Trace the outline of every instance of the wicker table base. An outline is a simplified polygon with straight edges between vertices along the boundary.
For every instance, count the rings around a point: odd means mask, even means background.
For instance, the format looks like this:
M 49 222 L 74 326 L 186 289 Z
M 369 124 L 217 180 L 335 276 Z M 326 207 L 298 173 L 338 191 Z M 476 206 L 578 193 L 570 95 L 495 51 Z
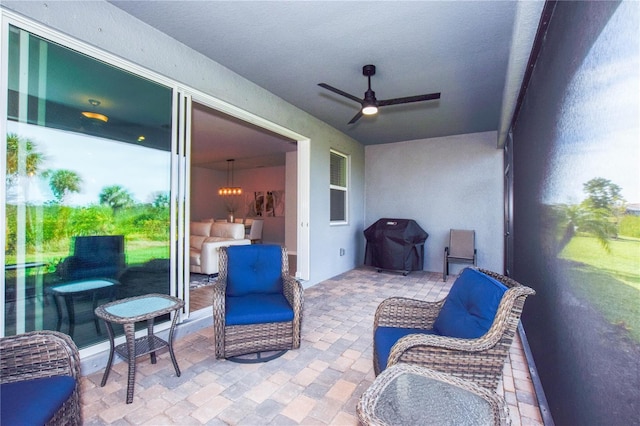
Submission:
M 510 420 L 507 407 L 503 399 L 496 394 L 471 382 L 446 374 L 415 365 L 405 364 L 397 364 L 382 372 L 362 395 L 357 406 L 357 412 L 360 422 L 365 425 L 445 425 L 450 424 L 479 425 L 510 425 Z
M 176 321 L 178 317 L 177 312 L 173 315 L 168 340 L 166 341 L 154 335 L 153 327 L 155 318 L 181 309 L 185 303 L 181 300 L 164 294 L 151 294 L 147 295 L 118 300 L 98 307 L 95 311 L 97 317 L 104 319 L 110 340 L 110 353 L 101 384 L 101 386 L 105 386 L 112 365 L 114 352 L 128 361 L 127 405 L 132 402 L 134 390 L 136 358 L 150 353 L 151 363 L 156 364 L 156 351 L 163 348 L 167 347 L 177 376 L 181 375 L 174 353 L 172 343 Z M 113 325 L 114 323 L 123 325 L 126 342 L 115 347 Z M 135 339 L 135 323 L 141 321 L 147 321 L 147 335 Z

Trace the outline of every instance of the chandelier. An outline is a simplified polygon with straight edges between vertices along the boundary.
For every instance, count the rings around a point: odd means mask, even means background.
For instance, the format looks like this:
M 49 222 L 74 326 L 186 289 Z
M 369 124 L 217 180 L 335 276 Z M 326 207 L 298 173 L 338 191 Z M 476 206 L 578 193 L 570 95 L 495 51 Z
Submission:
M 222 196 L 234 196 L 242 194 L 242 188 L 234 186 L 234 179 L 233 181 L 234 173 L 234 159 L 227 159 L 227 185 L 218 189 L 218 194 Z

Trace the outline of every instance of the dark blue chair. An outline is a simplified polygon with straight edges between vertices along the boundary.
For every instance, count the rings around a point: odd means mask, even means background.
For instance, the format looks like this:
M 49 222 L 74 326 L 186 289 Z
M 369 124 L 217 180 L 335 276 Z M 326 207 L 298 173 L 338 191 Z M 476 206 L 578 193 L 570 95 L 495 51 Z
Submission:
M 73 255 L 66 258 L 58 268 L 58 273 L 66 280 L 71 281 L 95 278 L 102 278 L 117 279 L 120 273 L 124 270 L 125 264 L 124 239 L 124 235 L 101 235 L 99 236 L 75 236 L 73 244 Z
M 288 350 L 299 348 L 303 300 L 303 290 L 301 284 L 289 275 L 287 249 L 276 245 L 239 245 L 219 248 L 219 275 L 214 285 L 213 312 L 215 347 L 216 358 L 224 358 L 242 362 L 251 362 L 266 361 L 281 355 Z M 239 357 L 251 353 L 250 357 Z M 264 352 L 271 353 L 263 357 Z
M 535 294 L 534 290 L 495 272 L 470 267 L 463 270 L 454 283 L 446 298 L 436 302 L 430 302 L 398 297 L 386 299 L 378 306 L 374 320 L 374 369 L 376 376 L 387 367 L 400 362 L 412 363 L 473 381 L 492 390 L 496 390 L 502 373 L 503 367 L 516 331 L 526 297 Z
M 79 394 L 80 364 L 78 349 L 69 336 L 55 331 L 36 331 L 13 336 L 0 338 L 0 425 L 81 425 L 81 414 Z

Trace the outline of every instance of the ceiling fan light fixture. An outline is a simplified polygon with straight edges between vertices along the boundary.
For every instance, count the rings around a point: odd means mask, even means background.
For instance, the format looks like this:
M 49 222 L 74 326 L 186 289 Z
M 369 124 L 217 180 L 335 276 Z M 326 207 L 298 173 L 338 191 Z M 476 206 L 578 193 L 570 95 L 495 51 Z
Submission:
M 377 114 L 378 110 L 378 104 L 375 96 L 375 92 L 371 90 L 370 85 L 370 79 L 369 81 L 369 88 L 366 93 L 362 105 L 362 109 L 361 111 L 363 115 L 372 115 Z
M 378 110 L 378 108 L 375 104 L 371 103 L 369 104 L 364 104 L 362 110 L 362 114 L 367 115 L 373 115 L 377 114 Z

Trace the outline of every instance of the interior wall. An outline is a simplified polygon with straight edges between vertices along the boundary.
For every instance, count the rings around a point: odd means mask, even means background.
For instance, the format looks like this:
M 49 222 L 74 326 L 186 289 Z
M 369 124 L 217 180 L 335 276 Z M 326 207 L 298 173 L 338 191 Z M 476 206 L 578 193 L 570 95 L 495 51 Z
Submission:
M 570 216 L 566 206 L 579 204 L 585 197 L 581 186 L 594 176 L 611 179 L 625 191 L 635 186 L 630 202 L 635 202 L 640 181 L 638 131 L 640 127 L 638 74 L 640 3 L 630 2 L 557 2 L 522 107 L 513 131 L 514 223 L 514 263 L 511 269 L 515 279 L 535 289 L 538 294 L 527 299 L 522 319 L 554 422 L 559 425 L 623 425 L 638 424 L 640 417 L 640 345 L 628 334 L 633 328 L 629 322 L 614 319 L 618 310 L 635 307 L 636 325 L 640 295 L 637 285 L 632 284 L 634 273 L 614 274 L 619 265 L 613 260 L 603 268 L 579 261 L 584 255 L 568 257 L 564 250 L 577 236 L 581 242 L 589 238 Z M 587 253 L 589 257 L 607 256 L 606 251 L 597 243 Z M 618 255 L 637 259 L 637 254 L 623 252 Z
M 272 190 L 285 190 L 286 170 L 284 166 L 278 167 L 267 167 L 254 169 L 236 170 L 234 177 L 235 185 L 242 187 L 244 194 L 244 207 L 239 206 L 235 217 L 245 216 L 242 213 L 248 211 L 248 203 L 251 203 L 254 198 L 254 193 L 259 191 L 265 193 Z M 274 217 L 264 216 L 259 218 L 264 219 L 263 230 L 263 243 L 284 244 L 285 238 L 285 217 L 283 215 Z
M 424 270 L 441 272 L 443 265 L 443 252 L 448 243 L 450 229 L 474 229 L 476 233 L 476 242 L 478 266 L 500 272 L 503 270 L 503 152 L 496 148 L 496 132 L 488 132 L 369 146 L 365 148 L 365 169 L 366 183 L 365 198 L 366 208 L 365 225 L 369 226 L 380 218 L 395 218 L 414 219 L 429 235 L 425 244 Z M 450 273 L 455 274 L 466 264 L 451 264 Z M 361 234 L 360 238 L 364 245 L 365 239 Z
M 219 202 L 217 191 L 219 187 L 226 184 L 226 173 L 202 167 L 191 167 L 191 190 L 190 217 L 191 221 L 196 221 L 214 218 L 221 218 L 226 217 L 226 210 L 223 204 Z
M 363 230 L 364 202 L 364 147 L 353 139 L 224 67 L 166 35 L 139 21 L 106 1 L 80 2 L 45 2 L 3 1 L 2 6 L 97 48 L 139 65 L 182 84 L 235 106 L 310 139 L 309 191 L 309 223 L 299 224 L 309 229 L 309 280 L 303 284 L 309 286 L 354 268 L 362 258 L 360 237 Z M 351 156 L 351 184 L 350 223 L 340 227 L 331 227 L 329 217 L 329 152 L 331 147 Z M 339 256 L 339 248 L 344 248 L 346 256 Z

